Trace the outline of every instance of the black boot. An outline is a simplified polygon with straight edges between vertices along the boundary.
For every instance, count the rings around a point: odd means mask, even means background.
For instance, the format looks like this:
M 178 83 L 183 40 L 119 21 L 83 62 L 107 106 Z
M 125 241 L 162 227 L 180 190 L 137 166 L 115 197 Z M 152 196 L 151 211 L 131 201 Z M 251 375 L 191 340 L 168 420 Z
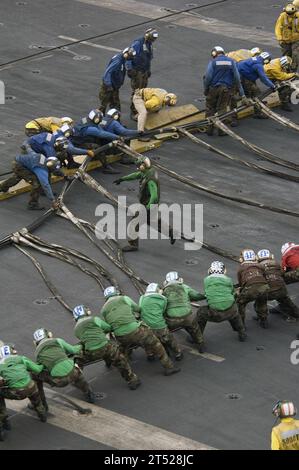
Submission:
M 244 331 L 240 331 L 238 334 L 238 337 L 240 342 L 245 342 L 245 341 L 247 337 L 247 333 L 246 335 L 245 329 Z
M 11 428 L 11 424 L 8 418 L 9 417 L 6 417 L 3 422 L 3 428 L 8 431 L 9 431 L 13 428 Z
M 168 368 L 164 370 L 164 374 L 165 376 L 169 376 L 177 373 L 180 372 L 181 369 L 176 367 L 171 367 L 173 368 Z
M 282 103 L 280 107 L 283 110 L 289 112 L 293 112 L 293 110 L 290 105 L 290 104 L 286 102 L 287 103 Z
M 5 435 L 4 428 L 1 424 L 0 427 L 0 442 L 3 442 L 5 439 Z
M 137 380 L 133 380 L 130 382 L 128 382 L 129 389 L 132 390 L 136 390 L 141 384 L 141 382 L 139 378 L 135 379 Z
M 176 353 L 175 358 L 176 361 L 181 361 L 183 358 L 184 357 L 183 352 L 179 352 L 181 353 Z
M 90 390 L 86 393 L 85 398 L 86 396 L 86 401 L 93 404 L 94 403 L 95 403 L 96 398 L 94 392 Z
M 45 208 L 46 207 L 40 206 L 38 202 L 29 202 L 27 207 L 29 211 L 30 210 L 44 210 Z

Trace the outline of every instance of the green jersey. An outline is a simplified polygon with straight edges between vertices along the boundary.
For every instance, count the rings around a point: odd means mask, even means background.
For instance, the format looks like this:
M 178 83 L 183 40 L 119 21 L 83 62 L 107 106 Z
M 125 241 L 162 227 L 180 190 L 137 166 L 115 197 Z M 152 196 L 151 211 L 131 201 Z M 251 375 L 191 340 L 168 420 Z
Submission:
M 111 327 L 104 321 L 98 317 L 88 316 L 89 317 L 84 317 L 78 320 L 75 327 L 75 335 L 80 341 L 84 348 L 84 351 L 92 351 L 100 349 L 104 347 L 108 342 L 106 334 L 111 331 Z
M 234 291 L 234 287 L 232 279 L 222 274 L 214 274 L 209 276 L 204 279 L 204 287 L 205 293 L 207 300 L 208 305 L 211 309 L 219 311 L 224 311 L 232 307 L 235 302 Z
M 140 184 L 139 191 L 139 199 L 140 203 L 144 205 L 148 210 L 154 204 L 159 204 L 160 200 L 160 186 L 159 177 L 157 171 L 153 168 L 149 168 L 142 172 L 141 171 L 135 172 L 121 178 L 119 179 L 122 181 L 128 181 L 139 180 Z
M 139 328 L 140 324 L 141 323 L 136 320 L 135 313 L 140 313 L 140 309 L 136 303 L 131 299 L 127 296 L 121 296 L 117 295 L 119 296 L 110 297 L 104 305 L 101 311 L 101 315 L 106 322 L 110 325 L 113 331 L 116 336 L 121 336 L 129 334 L 135 331 Z
M 32 379 L 30 373 L 31 372 L 38 374 L 43 370 L 43 366 L 37 364 L 24 356 L 12 355 L 5 359 L 0 365 L 0 374 L 5 381 L 5 385 L 12 389 L 19 389 L 24 388 L 28 386 Z
M 73 369 L 75 365 L 74 360 L 68 357 L 68 355 L 74 355 L 79 354 L 82 350 L 82 345 L 73 346 L 66 342 L 62 339 L 58 338 L 49 338 L 41 341 L 38 345 L 36 349 L 36 359 L 38 363 L 43 365 L 50 373 L 51 377 L 63 377 L 69 374 Z
M 139 304 L 141 311 L 141 317 L 142 321 L 152 329 L 163 329 L 167 327 L 166 320 L 165 322 L 164 314 L 166 310 L 167 305 L 167 301 L 166 297 L 160 294 L 156 293 L 142 295 L 140 299 Z
M 171 283 L 164 288 L 164 294 L 167 299 L 167 305 L 166 316 L 170 318 L 178 318 L 186 316 L 191 314 L 192 310 L 191 301 L 204 300 L 206 297 L 197 291 L 182 283 Z

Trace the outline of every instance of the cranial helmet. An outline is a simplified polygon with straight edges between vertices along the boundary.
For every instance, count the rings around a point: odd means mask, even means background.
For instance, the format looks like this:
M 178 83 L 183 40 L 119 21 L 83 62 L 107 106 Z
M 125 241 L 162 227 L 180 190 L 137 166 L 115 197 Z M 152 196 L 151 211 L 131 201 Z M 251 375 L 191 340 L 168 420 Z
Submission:
M 51 338 L 52 337 L 52 333 L 48 331 L 48 330 L 44 328 L 41 328 L 37 330 L 33 333 L 33 338 L 36 345 L 41 341 L 47 338 Z
M 177 96 L 173 93 L 168 93 L 165 95 L 164 102 L 169 106 L 175 106 L 177 102 Z
M 114 118 L 115 120 L 119 120 L 121 114 L 120 111 L 115 108 L 110 109 L 107 113 L 107 116 Z
M 105 299 L 107 299 L 113 296 L 115 296 L 119 295 L 119 293 L 115 286 L 111 286 L 107 287 L 104 291 L 104 295 Z
M 281 250 L 281 254 L 284 255 L 286 251 L 290 248 L 294 246 L 296 246 L 294 242 L 288 242 L 283 245 L 282 246 Z
M 54 157 L 49 157 L 48 159 L 47 157 L 46 164 L 47 168 L 50 170 L 56 169 L 57 171 L 60 167 L 60 162 L 58 158 Z
M 2 361 L 14 354 L 18 353 L 17 352 L 14 345 L 12 344 L 6 344 L 0 347 L 0 361 Z
M 134 48 L 130 47 L 128 47 L 124 49 L 122 53 L 124 57 L 126 60 L 134 58 L 135 55 L 136 57 L 136 52 Z
M 295 14 L 297 10 L 296 5 L 295 7 L 294 3 L 289 3 L 289 5 L 288 3 L 284 9 L 284 12 L 291 16 Z
M 179 277 L 178 272 L 170 272 L 166 274 L 166 279 L 165 277 L 166 283 L 170 284 L 171 283 L 175 283 L 179 282 Z
M 275 405 L 272 411 L 273 414 L 277 417 L 283 418 L 292 417 L 296 415 L 297 414 L 297 410 L 293 402 L 289 401 L 278 401 Z
M 145 31 L 145 36 L 144 34 L 145 39 L 151 41 L 155 41 L 158 37 L 159 35 L 156 29 L 154 28 L 150 28 Z
M 146 293 L 158 293 L 159 291 L 159 285 L 156 283 L 151 283 L 147 286 L 146 291 Z
M 241 252 L 240 261 L 241 263 L 246 262 L 255 262 L 257 259 L 255 252 L 251 249 L 246 249 Z
M 262 51 L 259 47 L 254 47 L 256 48 L 252 48 L 250 51 L 252 57 L 254 57 L 259 55 L 263 52 Z
M 73 316 L 75 320 L 77 320 L 82 317 L 91 315 L 91 313 L 90 309 L 83 305 L 77 305 L 73 310 Z
M 261 57 L 263 60 L 264 64 L 266 64 L 270 62 L 272 58 L 271 54 L 267 52 L 262 52 L 259 57 Z
M 31 121 L 25 125 L 25 133 L 28 137 L 41 133 L 41 129 L 38 123 L 34 121 Z
M 68 124 L 69 126 L 73 125 L 74 122 L 72 118 L 65 116 L 66 117 L 61 117 L 61 120 L 63 124 Z
M 70 125 L 65 123 L 59 130 L 61 131 L 66 138 L 68 138 L 73 134 L 73 130 L 71 126 Z
M 54 147 L 56 150 L 61 151 L 67 149 L 67 148 L 69 144 L 68 140 L 65 136 L 61 136 L 57 138 L 54 143 Z
M 139 167 L 144 166 L 145 169 L 149 169 L 151 166 L 151 160 L 147 157 L 142 157 L 137 160 L 137 164 Z
M 292 62 L 292 58 L 288 56 L 282 56 L 280 59 L 280 63 L 282 68 L 287 69 L 291 66 Z
M 103 117 L 103 116 L 102 112 L 97 109 L 94 109 L 90 111 L 88 115 L 88 118 L 96 124 L 98 124 L 102 121 Z
M 268 260 L 270 259 L 274 259 L 273 253 L 272 255 L 270 251 L 271 250 L 265 249 L 261 249 L 263 250 L 258 251 L 257 256 L 258 261 Z
M 210 267 L 208 271 L 209 274 L 225 274 L 226 270 L 224 263 L 219 261 L 215 261 L 213 262 L 212 262 Z
M 224 49 L 220 46 L 216 46 L 212 49 L 211 53 L 212 57 L 216 57 L 221 54 L 221 55 L 226 53 L 225 52 Z

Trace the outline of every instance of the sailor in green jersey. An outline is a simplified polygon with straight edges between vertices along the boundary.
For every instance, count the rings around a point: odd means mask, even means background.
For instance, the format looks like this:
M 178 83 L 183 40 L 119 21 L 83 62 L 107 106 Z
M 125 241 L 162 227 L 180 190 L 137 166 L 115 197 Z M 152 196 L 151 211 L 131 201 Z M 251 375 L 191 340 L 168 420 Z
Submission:
M 105 334 L 111 332 L 111 326 L 97 316 L 91 316 L 91 310 L 81 304 L 73 309 L 73 314 L 76 324 L 74 332 L 76 337 L 79 339 L 83 347 L 83 355 L 81 364 L 82 366 L 86 365 L 90 362 L 100 360 L 104 360 L 108 366 L 113 365 L 118 369 L 121 375 L 127 382 L 130 389 L 135 390 L 142 383 L 137 376 L 132 370 L 127 358 L 120 350 L 119 345 L 114 341 L 109 340 Z
M 139 202 L 146 208 L 147 214 L 147 224 L 150 225 L 151 219 L 154 215 L 151 209 L 153 205 L 158 206 L 160 202 L 160 185 L 158 173 L 151 165 L 151 160 L 147 157 L 143 157 L 137 160 L 138 171 L 115 180 L 114 183 L 118 185 L 122 182 L 139 180 Z M 175 240 L 172 227 L 168 227 L 162 230 L 162 224 L 161 219 L 158 215 L 158 222 L 157 227 L 159 232 L 167 230 L 171 243 L 174 244 Z M 133 239 L 128 239 L 129 245 L 124 247 L 122 251 L 137 251 L 139 243 L 137 238 Z M 139 226 L 137 226 L 135 231 L 139 231 Z
M 208 321 L 219 323 L 225 321 L 229 321 L 234 331 L 238 332 L 240 342 L 241 341 L 245 341 L 246 337 L 245 328 L 238 310 L 235 298 L 235 292 L 232 279 L 226 275 L 226 269 L 224 264 L 219 261 L 213 261 L 208 271 L 208 275 L 204 280 L 204 289 L 207 302 L 207 306 L 200 307 L 197 313 L 198 321 L 202 334 Z
M 146 351 L 147 355 L 154 355 L 158 357 L 164 369 L 164 375 L 171 375 L 180 371 L 180 369 L 174 367 L 163 346 L 159 340 L 150 329 L 144 324 L 137 320 L 135 314 L 140 314 L 140 308 L 132 299 L 119 293 L 115 287 L 111 286 L 105 289 L 104 294 L 106 301 L 101 311 L 101 315 L 106 322 L 110 325 L 117 340 L 125 350 L 135 346 L 140 346 Z
M 63 387 L 71 384 L 83 392 L 88 403 L 94 403 L 95 399 L 94 395 L 79 366 L 75 364 L 74 359 L 69 356 L 81 355 L 82 349 L 82 345 L 73 346 L 59 338 L 53 338 L 53 334 L 46 329 L 42 328 L 35 331 L 33 336 L 36 347 L 35 356 L 36 354 L 36 361 L 44 366 L 44 370 L 39 376 L 38 385 L 42 391 L 42 382 L 47 382 L 50 386 Z
M 204 348 L 203 341 L 203 336 L 198 324 L 196 317 L 192 312 L 192 308 L 191 301 L 196 300 L 204 300 L 205 296 L 194 290 L 184 283 L 182 278 L 179 278 L 178 272 L 170 272 L 166 275 L 166 279 L 164 282 L 164 286 L 163 295 L 167 298 L 166 319 L 169 329 L 172 330 L 179 328 L 183 328 L 187 331 L 198 348 L 199 352 L 203 352 Z
M 4 430 L 10 430 L 11 428 L 8 418 L 5 402 L 5 398 L 12 400 L 22 400 L 26 398 L 30 400 L 32 407 L 36 412 L 39 418 L 42 422 L 46 422 L 47 418 L 46 409 L 42 401 L 37 385 L 31 376 L 31 372 L 37 374 L 43 370 L 43 366 L 37 364 L 26 357 L 18 355 L 13 345 L 5 344 L 0 349 L 0 381 L 1 385 L 0 390 L 0 441 L 4 441 Z
M 183 354 L 173 334 L 169 330 L 164 316 L 167 306 L 167 301 L 166 296 L 162 295 L 162 291 L 156 283 L 152 283 L 147 286 L 146 293 L 140 298 L 139 303 L 140 311 L 141 309 L 140 317 L 143 322 L 152 329 L 154 333 L 159 339 L 168 353 L 171 351 L 175 354 L 175 359 L 179 361 L 183 358 Z M 155 359 L 153 355 L 148 356 L 148 360 Z

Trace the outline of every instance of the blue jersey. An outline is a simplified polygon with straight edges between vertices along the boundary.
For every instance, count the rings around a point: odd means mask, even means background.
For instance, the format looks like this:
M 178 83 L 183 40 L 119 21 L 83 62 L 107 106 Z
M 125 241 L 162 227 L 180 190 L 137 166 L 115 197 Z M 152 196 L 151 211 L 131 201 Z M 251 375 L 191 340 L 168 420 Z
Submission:
M 46 195 L 51 201 L 55 200 L 53 192 L 51 186 L 49 182 L 49 171 L 46 165 L 46 158 L 44 155 L 36 153 L 32 151 L 28 153 L 20 155 L 16 157 L 16 162 L 28 170 L 35 174 L 39 181 Z
M 255 57 L 244 61 L 240 61 L 237 65 L 241 77 L 254 82 L 259 79 L 269 88 L 275 88 L 274 84 L 267 76 L 264 69 L 264 62 L 262 57 Z
M 31 137 L 25 142 L 24 147 L 27 145 L 36 153 L 41 153 L 47 157 L 47 158 L 52 157 L 56 157 L 56 151 L 54 145 L 57 138 L 63 136 L 62 132 L 58 130 L 58 131 L 52 134 L 46 132 L 35 135 Z M 70 155 L 82 155 L 86 154 L 86 149 L 78 148 L 73 145 L 69 139 L 68 141 L 68 146 L 66 152 Z
M 153 58 L 153 46 L 151 41 L 146 41 L 144 37 L 140 37 L 142 38 L 137 39 L 132 43 L 131 47 L 136 51 L 136 55 L 133 59 L 126 62 L 126 66 L 127 70 L 135 70 L 145 72 L 150 72 L 151 66 L 151 61 Z
M 82 141 L 82 143 L 97 143 L 97 140 L 105 140 L 109 142 L 119 139 L 116 134 L 106 131 L 99 125 L 94 123 L 89 118 L 83 118 L 80 123 L 76 124 L 74 128 L 74 137 L 76 142 L 80 142 L 80 138 Z
M 237 68 L 236 62 L 232 59 L 224 55 L 220 55 L 215 58 L 211 60 L 208 66 L 204 80 L 204 84 L 205 92 L 207 92 L 209 87 L 215 87 L 223 85 L 229 88 L 233 88 L 236 84 L 242 97 L 245 93 L 241 84 L 240 75 Z
M 104 73 L 103 81 L 106 86 L 111 87 L 115 89 L 119 89 L 123 85 L 125 78 L 126 73 L 125 62 L 125 58 L 123 57 L 123 53 L 120 53 L 114 56 L 113 56 L 108 65 Z
M 101 127 L 106 131 L 113 133 L 119 136 L 135 138 L 139 135 L 139 131 L 135 130 L 128 129 L 116 120 L 112 118 L 109 116 L 105 116 L 101 123 Z

